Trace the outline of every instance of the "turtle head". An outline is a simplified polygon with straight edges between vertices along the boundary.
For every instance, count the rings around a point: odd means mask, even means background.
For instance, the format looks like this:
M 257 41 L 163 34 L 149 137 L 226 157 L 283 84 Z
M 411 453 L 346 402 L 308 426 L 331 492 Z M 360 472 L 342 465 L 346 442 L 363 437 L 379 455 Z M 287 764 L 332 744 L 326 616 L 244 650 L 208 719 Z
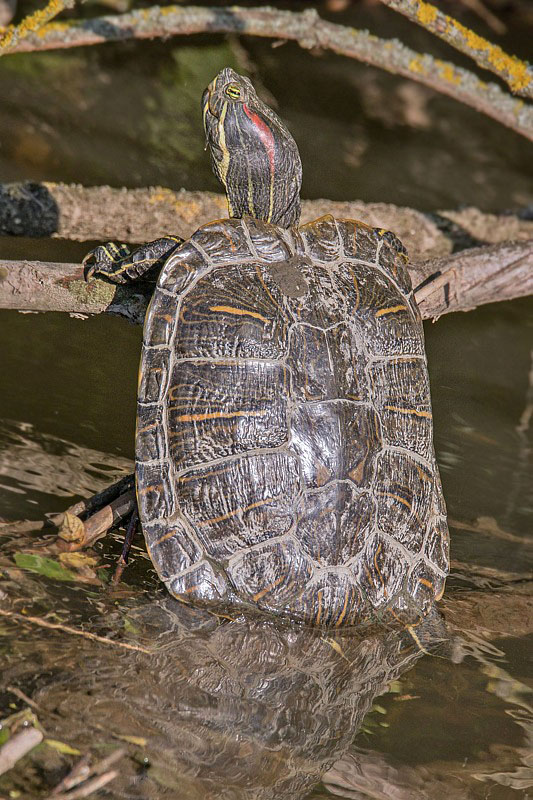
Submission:
M 297 224 L 300 216 L 301 163 L 297 146 L 292 136 L 277 115 L 259 99 L 249 79 L 238 74 L 230 68 L 225 68 L 211 82 L 202 97 L 203 118 L 207 145 L 210 151 L 214 173 L 224 186 L 227 195 L 230 217 L 241 218 L 244 214 L 285 227 Z

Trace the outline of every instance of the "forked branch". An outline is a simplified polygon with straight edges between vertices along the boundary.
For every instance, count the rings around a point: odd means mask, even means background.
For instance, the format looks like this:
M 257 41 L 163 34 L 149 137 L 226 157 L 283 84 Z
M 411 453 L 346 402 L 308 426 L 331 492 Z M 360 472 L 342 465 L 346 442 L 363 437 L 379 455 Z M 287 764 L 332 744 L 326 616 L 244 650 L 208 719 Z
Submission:
M 25 37 L 9 52 L 18 52 L 72 47 L 131 39 L 202 33 L 231 33 L 294 41 L 304 48 L 329 50 L 419 82 L 453 98 L 487 115 L 533 141 L 533 107 L 509 95 L 495 84 L 483 82 L 473 73 L 455 65 L 412 50 L 397 40 L 383 40 L 365 31 L 328 22 L 320 18 L 315 9 L 295 12 L 266 7 L 254 8 L 187 7 L 174 5 L 164 7 L 154 6 L 122 14 L 91 19 L 52 23 Z
M 527 62 L 506 53 L 500 48 L 467 28 L 450 16 L 442 12 L 434 6 L 421 0 L 381 0 L 381 2 L 399 12 L 473 59 L 479 66 L 492 72 L 508 84 L 512 92 L 533 99 L 533 67 Z

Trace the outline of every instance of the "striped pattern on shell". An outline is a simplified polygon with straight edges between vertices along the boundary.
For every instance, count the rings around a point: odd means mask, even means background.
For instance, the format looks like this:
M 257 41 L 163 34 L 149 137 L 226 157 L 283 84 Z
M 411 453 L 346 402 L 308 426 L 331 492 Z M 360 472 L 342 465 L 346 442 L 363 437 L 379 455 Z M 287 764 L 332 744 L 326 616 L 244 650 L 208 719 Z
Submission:
M 203 227 L 173 253 L 164 266 L 146 319 L 138 399 L 137 488 L 140 517 L 152 561 L 171 594 L 184 601 L 228 612 L 253 608 L 316 625 L 352 625 L 393 615 L 409 620 L 426 611 L 442 593 L 448 566 L 448 536 L 444 504 L 433 450 L 430 396 L 421 319 L 414 300 L 403 254 L 376 231 L 361 223 L 324 217 L 299 229 L 286 230 L 250 218 L 217 221 Z

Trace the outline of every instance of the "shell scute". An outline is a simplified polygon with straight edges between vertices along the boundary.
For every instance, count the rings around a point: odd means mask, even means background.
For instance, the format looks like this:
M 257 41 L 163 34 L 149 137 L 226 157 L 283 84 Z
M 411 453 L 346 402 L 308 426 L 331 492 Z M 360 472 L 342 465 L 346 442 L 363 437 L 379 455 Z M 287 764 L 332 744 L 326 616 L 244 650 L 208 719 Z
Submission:
M 157 522 L 148 527 L 150 535 L 148 549 L 153 562 L 157 567 L 159 574 L 163 580 L 168 581 L 177 574 L 188 569 L 201 560 L 203 553 L 200 547 L 192 538 L 187 527 L 183 521 L 178 519 L 173 521 Z
M 299 474 L 297 461 L 283 452 L 243 457 L 189 471 L 177 479 L 181 511 L 196 528 L 198 538 L 211 558 L 223 560 L 230 558 L 239 550 L 287 533 L 293 524 L 294 514 L 294 501 L 299 489 Z
M 300 227 L 299 232 L 303 239 L 305 251 L 312 261 L 329 262 L 338 260 L 343 254 L 342 242 L 339 233 L 335 219 L 332 215 L 327 215 Z
M 406 454 L 386 450 L 378 456 L 377 473 L 380 477 L 379 484 L 376 488 L 377 504 L 377 517 L 379 528 L 406 547 L 414 551 L 419 551 L 422 546 L 427 523 L 432 511 L 434 485 L 432 473 L 425 467 Z
M 263 361 L 235 362 L 205 362 L 177 361 L 173 371 L 167 402 L 168 433 L 170 457 L 178 470 L 259 448 L 279 447 L 288 437 L 286 393 L 279 389 L 288 383 L 287 369 L 282 365 Z
M 224 265 L 251 258 L 253 254 L 251 250 L 244 221 L 236 219 L 220 219 L 203 226 L 194 233 L 190 241 L 199 247 L 206 256 L 211 264 Z
M 429 382 L 426 366 L 423 359 L 403 357 L 374 362 L 370 368 L 370 372 L 373 388 L 374 405 L 379 415 L 384 444 L 406 448 L 428 460 L 432 458 L 433 449 L 432 434 L 432 417 Z
M 235 556 L 228 565 L 227 573 L 235 592 L 264 611 L 273 611 L 277 613 L 289 613 L 295 598 L 310 579 L 314 571 L 312 563 L 295 541 L 289 537 L 283 537 L 281 540 L 264 544 Z
M 185 602 L 198 603 L 208 606 L 218 607 L 229 599 L 230 594 L 227 583 L 223 574 L 216 572 L 212 565 L 206 561 L 202 561 L 194 568 L 167 580 L 168 588 L 171 594 Z
M 162 461 L 168 458 L 168 442 L 165 429 L 163 409 L 162 405 L 138 406 L 136 434 L 136 451 L 143 454 L 143 460 L 147 462 L 154 461 Z
M 288 332 L 291 319 L 283 305 L 283 299 L 274 287 L 268 287 L 256 263 L 247 263 L 237 266 L 215 269 L 198 281 L 182 302 L 175 345 L 175 353 L 178 358 L 210 357 L 215 358 L 260 358 L 279 359 L 286 355 L 288 348 Z
M 375 502 L 369 491 L 359 491 L 351 484 L 335 482 L 329 484 L 311 496 L 306 492 L 301 500 L 297 524 L 293 535 L 300 543 L 305 552 L 320 566 L 345 565 L 362 551 L 375 518 Z
M 152 404 L 161 402 L 166 391 L 169 371 L 170 357 L 170 348 L 149 348 L 147 352 L 145 348 L 145 368 L 141 369 L 139 373 L 138 402 L 142 405 L 147 403 Z
M 360 260 L 370 263 L 374 263 L 377 258 L 380 244 L 379 239 L 375 236 L 374 229 L 365 223 L 355 220 L 336 220 L 337 227 L 343 250 L 345 256 L 351 259 Z
M 299 457 L 306 488 L 318 488 L 333 480 L 349 480 L 360 488 L 369 488 L 374 472 L 374 462 L 376 454 L 380 449 L 381 443 L 378 418 L 373 408 L 366 404 L 358 405 L 344 401 L 328 401 L 298 406 L 291 417 L 291 450 Z

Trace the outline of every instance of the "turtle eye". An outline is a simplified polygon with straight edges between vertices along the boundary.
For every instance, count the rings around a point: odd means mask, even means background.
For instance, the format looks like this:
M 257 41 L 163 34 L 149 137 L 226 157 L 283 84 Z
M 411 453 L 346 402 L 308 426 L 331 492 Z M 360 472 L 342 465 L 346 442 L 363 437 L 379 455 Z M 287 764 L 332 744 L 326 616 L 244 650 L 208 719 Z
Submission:
M 226 86 L 225 91 L 226 95 L 232 99 L 237 100 L 241 98 L 241 88 L 238 84 L 231 83 Z

